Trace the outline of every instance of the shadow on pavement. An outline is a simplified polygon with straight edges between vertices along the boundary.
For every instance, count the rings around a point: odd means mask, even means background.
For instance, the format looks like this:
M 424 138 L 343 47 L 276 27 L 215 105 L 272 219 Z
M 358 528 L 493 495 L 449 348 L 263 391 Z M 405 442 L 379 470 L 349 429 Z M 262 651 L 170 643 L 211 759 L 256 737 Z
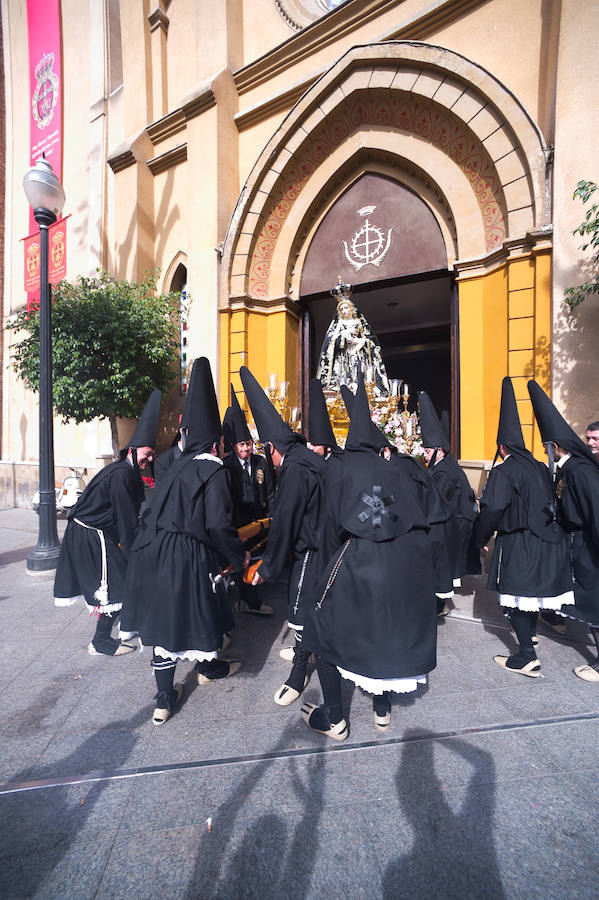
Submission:
M 459 755 L 473 771 L 466 788 L 466 796 L 457 812 L 452 808 L 458 799 L 446 794 L 435 772 L 434 757 L 435 742 L 431 733 L 430 739 L 404 745 L 396 778 L 398 798 L 406 820 L 412 831 L 412 849 L 388 864 L 383 878 L 383 898 L 393 900 L 399 896 L 414 898 L 447 897 L 473 897 L 500 900 L 505 897 L 494 842 L 494 762 L 491 754 L 459 739 L 453 739 L 443 742 L 445 750 Z

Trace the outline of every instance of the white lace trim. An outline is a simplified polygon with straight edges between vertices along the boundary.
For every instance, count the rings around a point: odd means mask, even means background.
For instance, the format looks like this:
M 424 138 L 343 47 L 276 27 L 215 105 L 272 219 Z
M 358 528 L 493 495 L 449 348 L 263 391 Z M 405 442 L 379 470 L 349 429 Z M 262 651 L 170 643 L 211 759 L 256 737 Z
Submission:
M 122 603 L 108 604 L 99 604 L 91 605 L 86 602 L 87 608 L 90 614 L 98 611 L 104 614 L 116 612 L 122 610 Z
M 207 661 L 217 659 L 218 655 L 218 651 L 187 650 L 175 652 L 171 652 L 157 645 L 154 649 L 154 653 L 162 658 L 176 661 L 186 659 L 193 661 Z
M 303 631 L 304 627 L 303 625 L 297 625 L 292 623 L 288 621 L 286 624 L 289 629 L 300 632 Z
M 409 677 L 390 679 L 376 679 L 350 672 L 338 666 L 336 667 L 344 679 L 350 680 L 368 693 L 379 695 L 386 691 L 390 691 L 398 693 L 407 693 L 416 691 L 418 684 L 425 684 L 427 680 L 427 675 L 422 675 Z
M 575 600 L 573 591 L 569 591 L 553 597 L 532 597 L 518 596 L 501 593 L 499 595 L 499 603 L 501 607 L 517 608 L 523 611 L 532 612 L 537 612 L 543 609 L 549 609 L 559 612 L 562 606 L 567 605 L 573 605 Z
M 435 596 L 440 599 L 449 599 L 453 598 L 454 594 L 454 593 L 453 589 L 449 592 L 436 592 Z

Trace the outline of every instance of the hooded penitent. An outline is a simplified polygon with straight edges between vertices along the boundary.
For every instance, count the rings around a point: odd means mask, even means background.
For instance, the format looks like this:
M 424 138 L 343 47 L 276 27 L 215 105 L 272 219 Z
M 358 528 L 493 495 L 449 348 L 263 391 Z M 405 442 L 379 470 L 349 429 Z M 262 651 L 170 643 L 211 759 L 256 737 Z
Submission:
M 244 413 L 239 403 L 232 384 L 230 385 L 231 394 L 231 414 L 230 418 L 231 436 L 231 443 L 251 442 L 252 438 L 247 423 Z
M 578 436 L 558 411 L 550 399 L 543 390 L 534 380 L 529 380 L 528 389 L 543 443 L 554 442 L 565 449 L 572 455 L 590 461 L 595 465 L 599 466 L 599 461 L 589 448 Z
M 333 432 L 324 396 L 321 383 L 319 379 L 311 379 L 309 386 L 309 404 L 308 437 L 311 444 L 334 448 L 337 446 Z
M 223 436 L 224 440 L 224 449 L 225 453 L 230 453 L 232 450 L 233 440 L 232 417 L 232 411 L 231 407 L 227 407 L 222 423 Z
M 259 436 L 262 443 L 270 441 L 283 454 L 287 453 L 294 445 L 304 443 L 303 439 L 288 426 L 265 394 L 263 389 L 246 366 L 242 366 L 240 370 L 240 376 Z
M 499 454 L 499 448 L 502 444 L 509 452 L 527 461 L 534 463 L 534 458 L 530 451 L 526 448 L 522 432 L 515 395 L 510 377 L 503 377 L 502 386 L 500 412 L 497 436 L 497 450 L 496 459 Z
M 128 443 L 121 451 L 121 458 L 125 457 L 129 449 L 134 449 L 140 447 L 155 447 L 161 399 L 161 392 L 156 389 L 153 390 L 144 407 L 140 416 L 136 427 Z
M 185 453 L 209 451 L 213 444 L 218 444 L 222 433 L 222 429 L 214 385 L 209 360 L 203 356 L 194 361 L 180 427 L 187 427 L 187 434 L 185 442 Z
M 435 410 L 431 400 L 425 391 L 420 391 L 418 396 L 419 400 L 421 437 L 423 446 L 427 448 L 440 448 L 447 452 L 450 448 L 448 439 Z
M 340 389 L 343 401 L 345 405 L 350 420 L 355 396 L 351 390 L 345 385 L 341 385 Z
M 351 404 L 350 425 L 345 446 L 345 450 L 371 449 L 377 452 L 386 446 L 392 448 L 386 437 L 372 421 L 362 373 L 360 372 L 358 378 L 357 392 Z

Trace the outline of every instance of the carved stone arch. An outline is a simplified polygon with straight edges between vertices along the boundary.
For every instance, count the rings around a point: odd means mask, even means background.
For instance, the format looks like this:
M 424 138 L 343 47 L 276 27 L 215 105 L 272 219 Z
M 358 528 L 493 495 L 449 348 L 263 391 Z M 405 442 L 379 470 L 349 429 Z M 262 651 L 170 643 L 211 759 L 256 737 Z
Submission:
M 532 229 L 549 224 L 545 172 L 545 144 L 537 126 L 510 91 L 482 67 L 449 50 L 416 42 L 393 42 L 352 48 L 300 99 L 261 154 L 242 191 L 223 249 L 223 308 L 234 298 L 280 299 L 288 288 L 289 258 L 283 264 L 280 248 L 294 246 L 292 221 L 297 227 L 319 191 L 318 185 L 352 152 L 349 142 L 392 154 L 396 161 L 406 160 L 437 180 L 437 165 L 451 173 L 442 192 L 449 205 L 458 238 L 457 256 L 482 258 Z M 465 183 L 471 196 L 466 201 Z

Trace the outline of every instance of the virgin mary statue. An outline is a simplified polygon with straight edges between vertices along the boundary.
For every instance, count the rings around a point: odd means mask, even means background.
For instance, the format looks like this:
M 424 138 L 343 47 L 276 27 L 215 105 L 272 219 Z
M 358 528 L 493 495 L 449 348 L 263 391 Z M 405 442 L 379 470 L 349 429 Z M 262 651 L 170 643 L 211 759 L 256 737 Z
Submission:
M 371 330 L 365 318 L 359 311 L 351 299 L 351 286 L 341 282 L 330 293 L 338 301 L 335 315 L 326 332 L 320 355 L 317 373 L 324 390 L 339 390 L 341 384 L 357 384 L 359 370 L 363 372 L 365 379 L 371 378 L 374 382 L 376 394 L 389 394 L 389 385 L 377 337 Z

